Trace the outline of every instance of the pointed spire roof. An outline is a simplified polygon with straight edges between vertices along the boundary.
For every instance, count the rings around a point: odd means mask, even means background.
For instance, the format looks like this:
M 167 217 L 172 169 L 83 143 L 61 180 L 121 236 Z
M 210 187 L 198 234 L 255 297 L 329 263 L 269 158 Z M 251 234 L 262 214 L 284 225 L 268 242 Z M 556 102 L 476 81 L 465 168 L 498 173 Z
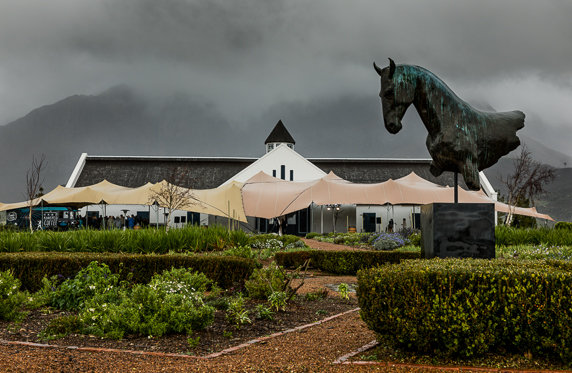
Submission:
M 295 141 L 286 128 L 280 119 L 270 134 L 265 141 L 265 144 L 272 143 L 290 143 L 295 144 Z

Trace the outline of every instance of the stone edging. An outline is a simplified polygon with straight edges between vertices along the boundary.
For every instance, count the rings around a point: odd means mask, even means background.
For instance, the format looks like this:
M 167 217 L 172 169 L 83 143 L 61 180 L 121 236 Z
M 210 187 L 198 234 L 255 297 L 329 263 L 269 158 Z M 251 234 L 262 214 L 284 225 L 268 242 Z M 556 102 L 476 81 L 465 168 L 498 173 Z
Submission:
M 174 357 L 191 359 L 204 360 L 212 359 L 223 355 L 231 353 L 254 344 L 274 338 L 279 336 L 298 331 L 314 326 L 319 325 L 323 323 L 359 310 L 361 308 L 357 308 L 325 318 L 316 322 L 300 326 L 263 337 L 251 340 L 236 346 L 228 348 L 219 352 L 203 356 L 195 356 L 182 354 L 145 351 L 129 350 L 105 348 L 88 347 L 68 346 L 55 345 L 31 342 L 17 341 L 11 341 L 0 339 L 0 344 L 11 345 L 18 345 L 23 346 L 44 348 L 65 349 L 92 352 L 127 353 L 138 355 L 146 355 L 166 357 Z

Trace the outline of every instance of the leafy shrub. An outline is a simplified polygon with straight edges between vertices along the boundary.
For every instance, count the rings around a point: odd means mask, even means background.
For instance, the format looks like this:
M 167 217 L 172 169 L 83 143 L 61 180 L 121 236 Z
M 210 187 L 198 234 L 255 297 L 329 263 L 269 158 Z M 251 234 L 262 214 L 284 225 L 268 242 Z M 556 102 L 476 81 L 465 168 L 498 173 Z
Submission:
M 273 318 L 273 311 L 269 308 L 262 304 L 258 304 L 256 307 L 257 317 L 259 319 L 263 319 L 272 320 Z
M 292 243 L 287 244 L 285 247 L 286 250 L 289 250 L 299 248 L 305 248 L 306 246 L 303 241 L 299 240 Z
M 320 236 L 320 234 L 316 232 L 311 232 L 306 234 L 305 238 L 310 239 L 314 239 L 316 237 Z
M 275 262 L 273 262 L 267 267 L 254 270 L 251 277 L 245 283 L 245 287 L 248 294 L 251 298 L 263 299 L 267 299 L 270 294 L 275 290 L 283 290 L 283 285 L 286 279 L 283 273 Z
M 409 243 L 408 239 L 404 238 L 400 233 L 381 233 L 373 240 L 372 244 L 373 248 L 377 250 L 393 250 Z
M 337 236 L 339 237 L 334 237 L 334 239 L 333 243 L 338 244 L 344 244 L 346 241 L 345 237 L 341 236 Z
M 173 268 L 186 268 L 201 272 L 223 289 L 238 286 L 243 286 L 244 282 L 252 273 L 256 263 L 249 259 L 226 256 L 188 255 L 177 254 L 161 255 L 92 253 L 53 253 L 0 253 L 0 270 L 12 270 L 15 277 L 20 279 L 23 288 L 32 291 L 36 291 L 40 288 L 43 277 L 57 276 L 63 279 L 75 277 L 79 270 L 94 260 L 109 266 L 111 272 L 120 274 L 122 281 L 131 276 L 134 283 L 148 283 L 154 274 Z
M 250 246 L 240 246 L 236 247 L 233 247 L 224 251 L 222 255 L 231 256 L 241 257 L 245 258 L 252 259 L 256 258 L 256 253 L 252 250 Z
M 278 311 L 280 310 L 285 311 L 287 303 L 287 296 L 286 292 L 282 291 L 273 291 L 268 297 L 268 301 L 271 307 L 272 308 L 276 310 L 274 311 Z
M 338 286 L 338 292 L 341 298 L 345 300 L 349 300 L 349 288 L 348 284 L 344 283 L 340 283 Z
M 249 317 L 249 313 L 244 304 L 244 299 L 240 294 L 239 296 L 229 301 L 228 307 L 226 311 L 226 317 L 229 322 L 233 323 L 236 329 L 239 329 L 243 324 L 247 323 L 251 323 L 251 319 Z
M 421 242 L 422 238 L 421 232 L 412 232 L 408 239 L 411 245 L 419 247 L 421 246 Z
M 51 305 L 58 309 L 75 310 L 82 308 L 84 302 L 97 294 L 101 294 L 112 291 L 119 283 L 119 276 L 116 274 L 112 274 L 108 266 L 95 261 L 90 263 L 86 268 L 81 269 L 73 279 L 68 279 L 63 282 L 59 286 L 53 287 L 49 293 L 49 301 Z M 50 287 L 56 285 L 52 283 L 47 285 Z
M 12 275 L 11 271 L 4 271 L 0 273 L 0 320 L 13 320 L 18 318 L 22 315 L 20 311 L 20 307 L 25 301 L 26 295 L 20 291 L 20 281 Z
M 302 265 L 306 260 L 310 259 L 311 266 L 330 273 L 346 275 L 355 275 L 359 269 L 373 267 L 388 263 L 398 263 L 402 260 L 407 259 L 420 259 L 420 252 L 375 251 L 330 251 L 308 250 L 309 251 L 285 252 L 280 252 L 275 254 L 275 259 L 278 264 L 287 268 L 298 267 Z
M 119 292 L 119 296 L 114 299 L 107 298 L 104 294 L 98 294 L 87 300 L 80 310 L 79 318 L 83 324 L 84 332 L 103 337 L 122 338 L 124 334 L 138 334 L 150 336 L 160 336 L 170 333 L 183 333 L 191 334 L 193 330 L 203 329 L 214 321 L 214 307 L 204 304 L 203 293 L 213 283 L 203 274 L 189 271 L 185 269 L 172 269 L 154 276 L 148 285 L 137 284 L 132 289 L 122 288 Z
M 572 222 L 565 222 L 561 221 L 563 222 L 558 222 L 556 223 L 554 228 L 557 229 L 563 229 L 572 230 Z
M 358 296 L 362 318 L 370 328 L 377 332 L 378 336 L 394 346 L 418 352 L 440 355 L 444 357 L 458 356 L 463 357 L 478 356 L 497 349 L 502 349 L 512 353 L 543 355 L 560 358 L 566 363 L 572 362 L 572 348 L 569 343 L 572 339 L 572 266 L 569 262 L 459 259 L 405 261 L 395 265 L 366 269 L 358 273 Z
M 214 308 L 205 304 L 200 293 L 192 292 L 187 289 L 177 291 L 168 284 L 159 284 L 153 285 L 135 285 L 131 291 L 124 291 L 118 302 L 112 303 L 106 303 L 97 296 L 88 300 L 78 316 L 83 324 L 84 332 L 98 336 L 120 339 L 126 334 L 138 334 L 148 336 L 160 336 L 170 333 L 185 333 L 189 335 L 195 330 L 203 329 L 214 321 Z
M 173 268 L 158 274 L 154 275 L 149 283 L 150 287 L 159 288 L 168 293 L 174 293 L 190 295 L 190 293 L 198 292 L 203 293 L 213 287 L 213 281 L 208 278 L 204 273 L 197 272 L 184 268 Z
M 250 240 L 250 244 L 252 248 L 259 249 L 274 248 L 279 247 L 281 248 L 287 246 L 296 242 L 300 241 L 300 238 L 294 235 L 285 235 L 279 236 L 275 234 L 260 234 L 251 236 Z

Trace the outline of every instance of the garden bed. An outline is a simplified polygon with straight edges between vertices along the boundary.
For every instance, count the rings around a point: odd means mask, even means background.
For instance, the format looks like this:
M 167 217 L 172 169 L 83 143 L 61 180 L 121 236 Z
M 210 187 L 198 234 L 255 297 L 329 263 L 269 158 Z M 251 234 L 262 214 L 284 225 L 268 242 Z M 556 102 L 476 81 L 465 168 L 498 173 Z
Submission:
M 224 311 L 216 310 L 214 323 L 203 330 L 194 332 L 191 338 L 199 338 L 196 346 L 191 346 L 187 335 L 181 334 L 168 335 L 158 338 L 152 338 L 137 336 L 127 336 L 121 340 L 105 339 L 89 335 L 73 334 L 47 342 L 40 334 L 53 319 L 72 313 L 47 309 L 31 311 L 21 323 L 0 321 L 0 339 L 6 340 L 45 343 L 56 345 L 145 351 L 186 354 L 200 356 L 204 356 L 248 341 L 310 323 L 356 308 L 357 302 L 354 297 L 347 300 L 333 297 L 329 297 L 312 300 L 306 300 L 303 296 L 299 296 L 294 300 L 289 302 L 286 311 L 274 312 L 272 320 L 256 318 L 255 306 L 261 302 L 253 300 L 247 300 L 246 306 L 250 311 L 251 324 L 243 324 L 238 330 L 232 322 L 226 320 Z

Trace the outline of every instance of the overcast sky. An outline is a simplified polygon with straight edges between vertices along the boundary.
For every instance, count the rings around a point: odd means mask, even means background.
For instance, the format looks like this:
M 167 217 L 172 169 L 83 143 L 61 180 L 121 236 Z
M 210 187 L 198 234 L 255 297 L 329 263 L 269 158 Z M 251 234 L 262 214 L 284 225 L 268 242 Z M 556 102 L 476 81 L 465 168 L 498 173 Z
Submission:
M 487 103 L 499 111 L 519 109 L 527 114 L 526 134 L 562 152 L 572 154 L 572 2 L 543 0 L 440 1 L 280 0 L 119 0 L 0 0 L 0 124 L 5 124 L 26 114 L 31 110 L 75 94 L 97 94 L 117 84 L 126 84 L 152 95 L 185 92 L 213 103 L 234 127 L 246 127 L 280 103 L 302 103 L 306 106 L 340 97 L 377 95 L 380 81 L 372 67 L 372 60 L 385 67 L 389 56 L 397 62 L 423 66 L 442 78 L 461 98 L 474 103 Z

